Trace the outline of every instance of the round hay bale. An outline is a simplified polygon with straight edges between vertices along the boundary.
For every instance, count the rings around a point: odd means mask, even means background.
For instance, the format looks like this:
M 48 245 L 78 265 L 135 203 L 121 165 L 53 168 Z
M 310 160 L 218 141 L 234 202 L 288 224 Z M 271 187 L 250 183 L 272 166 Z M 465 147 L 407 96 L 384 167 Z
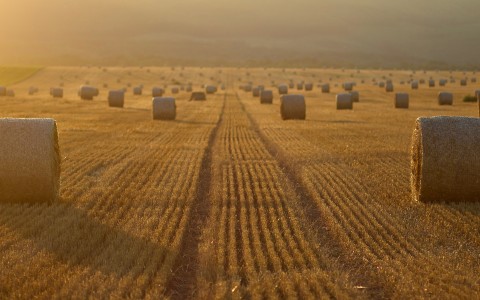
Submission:
M 447 82 L 447 80 L 445 79 L 440 79 L 439 82 L 439 86 L 445 86 Z
M 142 88 L 141 86 L 137 86 L 133 88 L 133 94 L 136 95 L 142 95 Z
M 252 96 L 255 97 L 259 97 L 260 95 L 260 88 L 258 87 L 254 87 L 252 90 Z
M 352 95 L 349 93 L 341 93 L 336 95 L 336 106 L 337 110 L 353 109 L 353 104 Z
M 185 89 L 186 92 L 192 92 L 193 89 L 191 85 L 187 85 Z
M 260 96 L 260 103 L 263 104 L 272 104 L 273 102 L 273 92 L 270 90 L 262 90 Z
M 294 119 L 300 119 L 304 120 L 306 116 L 306 106 L 305 99 L 303 95 L 282 95 L 280 98 L 280 110 L 281 116 L 283 120 Z
M 288 94 L 288 85 L 284 84 L 280 84 L 278 87 L 278 91 L 280 95 L 283 95 Z
M 393 92 L 394 90 L 394 88 L 393 83 L 389 82 L 388 82 L 385 87 L 385 91 L 388 92 Z
M 217 92 L 217 87 L 213 85 L 207 85 L 205 88 L 206 93 L 209 94 L 213 94 Z M 252 86 L 250 85 L 248 85 L 246 89 L 246 91 L 250 92 L 251 90 L 252 92 Z
M 453 94 L 449 92 L 440 92 L 438 95 L 438 104 L 441 105 L 453 105 Z
M 51 90 L 50 91 L 53 98 L 63 98 L 63 94 L 64 94 L 63 88 L 51 88 Z
M 467 79 L 461 79 L 460 84 L 462 86 L 466 86 L 467 84 Z
M 471 83 L 476 83 L 477 81 L 477 79 L 475 78 L 471 78 Z
M 379 82 L 378 85 L 380 88 L 385 88 L 385 82 L 381 81 L 383 82 Z
M 403 108 L 408 109 L 409 107 L 409 94 L 407 93 L 396 93 L 395 96 L 395 100 L 394 104 L 395 108 Z
M 442 116 L 429 118 L 423 117 L 417 119 L 413 133 L 411 152 L 411 187 L 414 200 L 424 202 L 467 202 L 480 201 L 480 134 L 480 119 L 468 117 L 447 117 Z
M 293 89 L 295 86 L 293 82 L 290 82 L 288 86 L 290 88 L 288 89 Z
M 304 84 L 300 82 L 296 85 L 297 90 L 303 90 L 304 88 Z
M 179 88 L 177 87 L 172 87 L 171 89 L 171 93 L 174 94 L 178 94 L 179 92 Z
M 313 89 L 313 83 L 305 83 L 304 87 L 305 89 L 305 91 L 312 91 Z
M 89 86 L 83 85 L 85 86 L 81 86 L 78 92 L 78 94 L 81 98 L 83 100 L 93 100 L 94 97 L 98 95 L 98 89 L 95 87 Z
M 164 89 L 159 87 L 153 87 L 152 90 L 152 97 L 162 97 L 164 93 Z
M 152 99 L 152 103 L 153 119 L 156 120 L 175 120 L 176 116 L 176 107 L 175 98 L 171 97 L 156 97 Z
M 190 101 L 194 100 L 195 101 L 205 101 L 206 99 L 206 93 L 202 91 L 192 92 L 189 102 Z
M 419 82 L 415 80 L 416 81 L 412 81 L 411 84 L 411 89 L 418 89 L 419 87 Z
M 10 89 L 7 89 L 6 94 L 6 96 L 11 97 L 15 97 L 15 91 Z
M 351 91 L 350 94 L 353 102 L 359 102 L 360 98 L 359 93 L 358 91 Z
M 28 93 L 29 95 L 33 95 L 39 91 L 37 87 L 32 87 L 34 86 L 30 87 L 29 88 Z
M 321 88 L 322 93 L 330 93 L 330 85 L 327 83 L 326 83 L 322 85 Z
M 349 82 L 345 82 L 347 83 L 343 83 L 342 86 L 343 87 L 345 91 L 352 91 L 353 89 L 353 85 L 354 87 L 353 83 Z
M 122 108 L 124 107 L 124 103 L 125 93 L 123 90 L 110 90 L 108 96 L 108 101 L 109 107 L 117 107 Z
M 7 94 L 7 88 L 4 86 L 0 86 L 0 96 L 6 96 Z
M 60 180 L 60 157 L 56 121 L 52 119 L 22 119 L 2 118 L 0 121 L 0 135 L 2 138 L 2 142 L 0 146 L 0 203 L 51 203 L 57 200 Z

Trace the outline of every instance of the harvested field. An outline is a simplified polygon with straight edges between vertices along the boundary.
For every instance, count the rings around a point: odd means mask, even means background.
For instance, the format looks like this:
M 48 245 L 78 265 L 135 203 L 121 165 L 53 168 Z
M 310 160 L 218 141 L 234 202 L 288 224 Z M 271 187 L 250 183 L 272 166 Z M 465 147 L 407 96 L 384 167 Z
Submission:
M 462 72 L 439 71 L 413 74 L 413 80 L 427 79 L 414 91 L 408 83 L 411 71 L 308 69 L 268 69 L 133 67 L 48 67 L 22 79 L 0 83 L 16 91 L 16 98 L 0 98 L 0 110 L 4 118 L 52 118 L 56 120 L 62 161 L 59 199 L 51 204 L 0 203 L 0 298 L 171 298 L 175 299 L 196 298 L 478 298 L 480 294 L 480 202 L 443 203 L 422 203 L 413 200 L 410 188 L 410 146 L 416 118 L 441 115 L 478 117 L 478 104 L 458 101 L 451 106 L 438 106 L 438 93 L 446 88 L 458 100 L 480 88 L 475 82 L 461 87 Z M 203 90 L 202 86 L 225 84 L 226 89 L 209 95 L 206 101 L 189 101 L 192 93 L 180 90 L 175 96 L 177 118 L 172 121 L 152 120 L 152 98 L 149 92 L 135 96 L 127 84 L 143 85 L 145 92 L 162 85 L 165 97 L 172 97 L 172 87 L 192 85 L 193 90 Z M 315 82 L 311 91 L 293 89 L 292 93 L 304 95 L 308 113 L 305 120 L 281 120 L 278 86 L 292 82 Z M 336 111 L 335 95 L 343 91 L 342 82 L 354 82 L 362 98 L 354 110 Z M 390 75 L 396 91 L 409 93 L 409 110 L 398 110 L 392 104 L 392 94 L 372 83 Z M 273 90 L 273 104 L 264 105 L 250 92 L 238 89 L 250 82 Z M 108 107 L 108 91 L 127 88 L 123 110 Z M 99 94 L 91 101 L 83 101 L 77 96 L 78 87 L 86 82 L 99 88 Z M 428 78 L 442 79 L 451 76 L 458 82 L 429 88 Z M 52 99 L 48 89 L 61 83 L 64 90 L 63 98 Z M 330 83 L 330 93 L 322 93 L 321 84 Z M 39 93 L 27 95 L 30 86 L 39 87 Z

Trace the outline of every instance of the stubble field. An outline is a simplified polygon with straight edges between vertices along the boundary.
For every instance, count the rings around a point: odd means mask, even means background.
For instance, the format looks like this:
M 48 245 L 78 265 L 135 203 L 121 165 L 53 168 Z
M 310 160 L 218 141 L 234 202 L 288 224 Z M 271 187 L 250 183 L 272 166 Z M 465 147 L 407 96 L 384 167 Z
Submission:
M 472 73 L 368 70 L 291 69 L 183 68 L 146 68 L 49 67 L 33 72 L 24 80 L 8 86 L 16 91 L 16 97 L 0 97 L 0 117 L 50 117 L 57 120 L 62 164 L 60 199 L 52 204 L 0 204 L 0 298 L 219 298 L 413 298 L 417 297 L 476 298 L 480 296 L 480 205 L 475 203 L 423 204 L 412 200 L 410 188 L 410 142 L 416 117 L 441 115 L 478 116 L 477 103 L 462 103 L 462 98 L 480 87 L 469 81 L 468 86 L 460 86 L 460 78 L 476 76 Z M 152 121 L 150 90 L 154 86 L 166 86 L 166 95 L 171 95 L 170 86 L 191 83 L 194 90 L 202 90 L 201 84 L 225 84 L 225 89 L 207 97 L 207 101 L 188 101 L 191 94 L 183 91 L 176 95 L 177 117 L 175 121 Z M 290 93 L 306 95 L 307 119 L 283 121 L 280 117 L 279 98 L 276 84 L 290 82 L 314 82 L 314 91 L 290 89 Z M 336 111 L 335 94 L 343 91 L 341 83 L 355 80 L 361 98 L 352 111 Z M 396 91 L 410 92 L 410 109 L 393 108 L 394 95 L 371 83 L 373 78 L 382 81 L 382 75 L 393 80 Z M 249 81 L 274 90 L 273 105 L 261 105 L 259 99 L 238 88 Z M 128 87 L 124 109 L 108 107 L 106 98 L 109 89 Z M 100 95 L 92 101 L 82 101 L 77 95 L 77 88 L 86 82 L 100 88 Z M 419 79 L 436 78 L 436 88 L 422 83 L 417 91 L 400 82 L 411 78 Z M 437 93 L 444 90 L 454 92 L 454 106 L 438 106 Z M 63 82 L 65 94 L 62 99 L 53 99 L 47 91 Z M 317 86 L 321 82 L 330 82 L 331 92 L 325 95 Z M 144 84 L 143 96 L 132 95 L 132 86 Z M 455 77 L 456 81 L 439 88 L 438 79 Z M 26 94 L 30 85 L 40 88 L 35 96 Z

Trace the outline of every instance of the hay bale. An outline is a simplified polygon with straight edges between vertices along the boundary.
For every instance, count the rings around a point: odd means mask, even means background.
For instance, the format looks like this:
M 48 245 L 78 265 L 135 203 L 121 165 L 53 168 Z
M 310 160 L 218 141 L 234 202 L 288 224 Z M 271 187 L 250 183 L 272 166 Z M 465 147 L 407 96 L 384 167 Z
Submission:
M 186 92 L 192 92 L 193 89 L 191 85 L 187 85 L 185 89 Z
M 196 91 L 198 92 L 194 92 L 191 94 L 190 101 L 194 100 L 195 101 L 202 101 L 206 100 L 206 93 L 204 92 L 199 91 L 201 92 Z
M 217 87 L 213 85 L 207 85 L 205 88 L 206 93 L 209 94 L 213 94 L 217 92 Z M 249 90 L 252 91 L 252 88 L 250 84 L 249 86 Z
M 379 82 L 378 85 L 380 88 L 385 88 L 385 82 Z
M 283 95 L 288 94 L 288 85 L 284 84 L 280 84 L 278 87 L 278 91 L 280 95 Z
M 263 104 L 272 104 L 273 102 L 273 92 L 270 90 L 262 90 L 260 96 L 260 103 Z
M 447 82 L 447 80 L 445 79 L 440 79 L 439 82 L 439 86 L 445 86 Z
M 171 89 L 171 93 L 174 94 L 178 94 L 179 92 L 179 88 L 177 87 L 172 87 Z
M 471 78 L 471 83 L 476 83 L 477 81 L 477 79 L 475 78 Z
M 304 87 L 305 89 L 305 91 L 312 91 L 313 89 L 313 83 L 305 83 Z
M 306 108 L 305 99 L 303 95 L 282 95 L 280 99 L 280 110 L 281 116 L 283 120 L 294 119 L 300 119 L 304 120 L 306 116 Z
M 60 173 L 60 158 L 57 131 L 56 121 L 52 119 L 22 119 L 2 118 L 0 121 L 0 135 L 2 138 L 2 142 L 0 146 L 0 203 L 51 203 L 55 201 L 58 196 Z
M 336 95 L 336 106 L 337 110 L 352 109 L 353 109 L 353 104 L 352 95 L 349 93 L 341 93 Z
M 385 87 L 385 91 L 388 92 L 393 92 L 394 90 L 394 88 L 393 83 L 389 82 L 388 82 Z
M 353 102 L 359 102 L 360 96 L 359 97 L 359 92 L 357 91 L 351 91 L 350 94 Z
M 141 86 L 137 86 L 133 88 L 133 94 L 136 95 L 142 95 L 142 93 L 143 91 Z
M 260 88 L 258 87 L 254 87 L 252 90 L 252 96 L 255 97 L 259 97 L 260 95 Z
M 449 92 L 440 92 L 438 95 L 438 104 L 441 105 L 453 105 L 453 94 Z
M 321 89 L 322 93 L 330 93 L 330 85 L 327 83 L 323 84 L 322 83 Z
M 407 93 L 396 93 L 395 96 L 395 100 L 394 104 L 395 108 L 403 108 L 408 109 L 409 107 L 409 94 Z
M 162 97 L 164 93 L 164 89 L 159 87 L 153 87 L 152 90 L 152 97 Z
M 84 86 L 81 86 L 78 92 L 78 94 L 81 98 L 83 100 L 94 100 L 92 99 L 96 96 L 98 96 L 98 90 L 96 87 L 83 85 Z
M 425 84 L 425 79 L 420 79 L 419 82 L 421 84 Z
M 419 86 L 419 82 L 417 81 L 412 81 L 411 84 L 411 89 L 418 89 Z
M 122 90 L 110 90 L 108 96 L 108 103 L 110 107 L 116 107 L 123 108 L 124 106 L 125 92 Z
M 10 89 L 7 89 L 6 94 L 6 96 L 11 97 L 15 97 L 15 91 Z
M 58 88 L 51 88 L 50 92 L 52 97 L 55 98 L 63 98 L 63 94 L 64 94 L 63 88 L 62 88 L 56 87 Z
M 353 85 L 354 87 L 353 83 L 349 82 L 345 82 L 347 83 L 343 83 L 342 86 L 343 87 L 345 91 L 352 91 L 353 89 Z
M 176 114 L 176 109 L 175 98 L 171 97 L 156 97 L 152 99 L 152 103 L 153 119 L 156 120 L 175 120 Z
M 293 89 L 295 86 L 293 82 L 290 82 L 288 86 L 290 88 L 288 89 Z
M 39 91 L 38 88 L 32 86 L 30 87 L 29 88 L 28 93 L 29 95 L 33 95 Z
M 252 85 L 250 84 L 248 84 L 244 86 L 244 91 L 247 92 L 252 92 Z
M 297 90 L 303 90 L 304 88 L 304 84 L 300 82 L 299 84 L 298 82 L 296 86 Z
M 467 79 L 461 79 L 460 84 L 462 86 L 466 86 L 467 84 Z
M 413 198 L 418 201 L 427 202 L 465 202 L 480 201 L 480 134 L 480 119 L 468 117 L 446 117 L 442 116 L 429 118 L 423 117 L 417 119 L 413 133 L 411 152 L 411 183 Z
M 0 96 L 6 96 L 7 94 L 7 88 L 3 86 L 0 86 Z

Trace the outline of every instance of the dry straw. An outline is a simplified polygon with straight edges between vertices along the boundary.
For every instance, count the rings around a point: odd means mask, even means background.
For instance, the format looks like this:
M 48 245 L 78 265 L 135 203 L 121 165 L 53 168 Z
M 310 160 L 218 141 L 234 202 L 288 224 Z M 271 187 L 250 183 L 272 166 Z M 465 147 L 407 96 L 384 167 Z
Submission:
M 305 91 L 312 91 L 313 89 L 313 83 L 305 83 Z
M 110 90 L 108 96 L 108 103 L 110 107 L 117 107 L 122 108 L 124 107 L 124 103 L 125 93 L 123 90 Z
M 272 104 L 273 100 L 273 92 L 270 90 L 264 90 L 262 91 L 261 92 L 260 99 L 260 103 L 265 104 Z
M 305 119 L 306 115 L 306 106 L 305 99 L 303 95 L 282 95 L 280 99 L 280 108 L 281 116 L 283 120 L 294 119 Z
M 327 83 L 326 83 L 322 85 L 321 88 L 322 93 L 329 93 L 330 91 L 330 85 Z
M 213 94 L 217 92 L 217 87 L 213 85 L 207 85 L 205 89 L 207 94 Z M 249 92 L 252 91 L 252 87 L 251 85 L 247 85 L 245 91 Z
M 152 101 L 153 119 L 156 120 L 174 120 L 176 117 L 176 107 L 175 98 L 171 97 L 155 97 Z
M 60 173 L 60 158 L 56 122 L 54 119 L 20 119 L 4 118 L 0 120 L 0 134 L 2 141 L 0 148 L 0 202 L 17 203 L 32 203 L 36 202 L 45 203 L 50 203 L 56 200 L 58 196 Z
M 413 133 L 411 153 L 411 186 L 414 199 L 423 202 L 471 202 L 480 200 L 480 119 L 469 117 L 446 117 L 442 116 L 429 118 L 423 117 L 417 119 Z
M 141 86 L 137 86 L 133 88 L 133 94 L 136 95 L 142 95 L 142 88 Z
M 409 94 L 407 93 L 396 93 L 395 96 L 395 102 L 394 104 L 395 108 L 409 108 Z
M 51 88 L 51 93 L 52 97 L 57 98 L 63 98 L 63 93 L 64 95 L 63 88 L 56 87 L 58 88 Z
M 153 87 L 152 90 L 152 97 L 162 97 L 164 93 L 164 92 L 163 88 L 157 87 Z
M 2 86 L 0 86 L 0 96 L 5 96 L 7 95 L 7 91 L 6 87 Z
M 418 81 L 412 81 L 411 84 L 411 89 L 418 89 L 419 85 Z

